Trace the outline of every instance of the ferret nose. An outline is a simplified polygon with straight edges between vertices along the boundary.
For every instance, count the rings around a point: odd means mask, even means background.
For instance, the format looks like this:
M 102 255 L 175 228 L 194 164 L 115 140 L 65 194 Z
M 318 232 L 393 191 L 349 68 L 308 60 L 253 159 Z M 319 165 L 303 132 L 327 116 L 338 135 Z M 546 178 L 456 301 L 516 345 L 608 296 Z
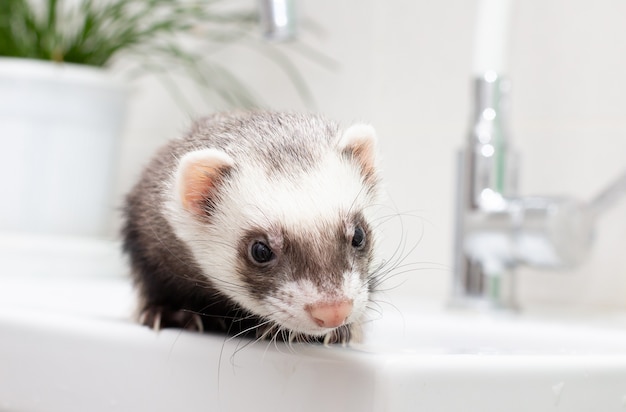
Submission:
M 326 302 L 306 306 L 305 308 L 309 313 L 318 326 L 328 328 L 334 328 L 340 326 L 345 323 L 346 320 L 351 313 L 353 308 L 353 303 L 350 299 L 344 301 L 328 303 Z

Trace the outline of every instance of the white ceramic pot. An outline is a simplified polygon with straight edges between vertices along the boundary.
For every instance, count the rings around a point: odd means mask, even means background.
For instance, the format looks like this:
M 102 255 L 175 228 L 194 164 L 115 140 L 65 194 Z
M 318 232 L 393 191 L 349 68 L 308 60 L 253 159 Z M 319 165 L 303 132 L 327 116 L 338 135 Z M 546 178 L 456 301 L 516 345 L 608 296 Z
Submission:
M 110 222 L 116 207 L 111 197 L 119 136 L 126 104 L 127 90 L 124 84 L 111 78 L 107 71 L 92 67 L 24 59 L 0 58 L 0 231 L 45 233 L 63 235 L 100 236 L 111 233 Z

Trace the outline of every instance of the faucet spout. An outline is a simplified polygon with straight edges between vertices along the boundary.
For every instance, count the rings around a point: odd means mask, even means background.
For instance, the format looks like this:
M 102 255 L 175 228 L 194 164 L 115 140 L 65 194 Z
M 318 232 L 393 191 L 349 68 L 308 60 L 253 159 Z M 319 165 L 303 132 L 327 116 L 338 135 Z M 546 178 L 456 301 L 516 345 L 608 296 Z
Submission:
M 476 304 L 511 308 L 515 306 L 514 297 L 514 273 L 509 270 L 508 262 L 500 256 L 500 252 L 486 254 L 470 253 L 472 249 L 467 239 L 480 239 L 479 243 L 488 243 L 495 247 L 488 249 L 494 251 L 502 247 L 508 249 L 508 234 L 493 229 L 503 225 L 508 226 L 509 218 L 506 214 L 509 207 L 508 198 L 514 196 L 516 190 L 515 155 L 510 146 L 507 114 L 509 85 L 508 81 L 494 72 L 489 71 L 475 79 L 475 109 L 466 146 L 459 155 L 457 205 L 456 214 L 455 268 L 452 303 L 458 305 Z M 483 223 L 492 228 L 487 230 L 476 230 Z

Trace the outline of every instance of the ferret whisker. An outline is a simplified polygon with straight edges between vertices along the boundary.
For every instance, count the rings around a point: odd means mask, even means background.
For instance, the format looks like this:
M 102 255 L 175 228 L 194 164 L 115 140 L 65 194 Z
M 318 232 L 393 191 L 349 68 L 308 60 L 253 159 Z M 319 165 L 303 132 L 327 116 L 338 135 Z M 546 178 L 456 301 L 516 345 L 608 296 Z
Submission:
M 262 322 L 253 326 L 247 328 L 230 337 L 228 337 L 227 341 L 231 341 L 237 339 L 241 337 L 244 337 L 249 333 L 255 330 L 257 330 L 274 321 L 271 320 L 266 320 Z
M 234 357 L 241 351 L 245 349 L 250 346 L 254 345 L 264 340 L 264 338 L 262 337 L 258 337 L 254 339 L 250 339 L 242 338 L 238 339 L 235 351 L 233 353 L 231 356 L 231 362 L 235 363 L 234 362 Z M 264 325 L 258 325 L 258 327 L 262 327 Z M 252 330 L 248 330 L 249 333 Z M 250 329 L 254 329 L 256 328 L 252 328 Z
M 373 290 L 379 285 L 403 274 L 426 271 L 440 271 L 449 272 L 451 269 L 446 265 L 442 265 L 432 262 L 414 262 L 410 263 L 406 263 L 388 268 L 377 272 L 373 272 L 367 281 Z M 431 266 L 422 266 L 424 265 L 433 265 Z
M 399 217 L 414 217 L 416 216 L 412 216 L 401 213 L 396 211 L 396 212 L 379 216 L 375 218 L 372 222 L 375 229 L 379 229 L 384 225 Z
M 295 337 L 296 337 L 294 332 L 290 330 L 289 331 L 287 342 L 288 348 L 294 352 L 295 352 L 293 345 Z
M 278 335 L 282 327 L 275 323 L 262 334 L 262 339 L 268 341 L 264 351 L 264 357 L 272 346 L 279 352 L 278 343 Z
M 449 269 L 444 267 L 440 267 L 422 266 L 420 262 L 414 262 L 410 263 L 406 263 L 400 264 L 396 266 L 386 267 L 378 271 L 370 273 L 369 280 L 374 281 L 378 279 L 382 279 L 395 276 L 401 273 L 416 272 L 422 271 L 441 270 L 445 271 Z
M 400 262 L 408 256 L 403 252 L 405 251 L 403 243 L 404 243 L 404 240 L 401 240 L 401 241 L 396 247 L 394 251 L 390 257 L 383 262 L 384 265 L 389 265 L 392 267 L 394 267 Z
M 400 240 L 391 257 L 387 260 L 383 260 L 380 265 L 371 272 L 368 283 L 371 290 L 379 290 L 382 283 L 387 282 L 391 279 L 400 275 L 410 272 L 410 270 L 397 270 L 399 269 L 412 267 L 413 263 L 405 263 L 409 256 L 414 252 L 421 242 L 424 235 L 424 230 L 420 231 L 420 236 L 411 247 L 407 248 L 407 233 L 405 230 L 405 225 L 403 219 L 405 215 L 398 213 L 394 215 L 400 219 L 401 227 L 401 231 Z M 414 217 L 412 214 L 407 216 Z
M 392 310 L 398 314 L 403 320 L 404 322 L 404 312 L 393 303 L 390 301 L 385 300 L 381 299 L 377 299 L 377 303 L 381 306 L 382 309 L 383 305 L 387 306 Z
M 281 332 L 282 328 L 279 324 L 276 327 L 271 330 L 271 333 L 269 339 L 268 345 L 266 350 L 269 351 L 273 346 L 274 350 L 279 351 L 278 340 L 278 338 Z
M 288 333 L 287 329 L 284 328 L 280 328 L 280 334 L 281 342 L 286 342 L 288 338 Z
M 274 331 L 278 326 L 274 323 L 268 328 L 264 329 L 262 333 L 258 339 L 265 340 L 272 335 Z
M 383 312 L 382 308 L 374 308 L 370 306 L 366 307 L 368 315 L 366 318 L 368 322 L 372 322 L 377 320 L 381 320 L 383 317 Z M 372 313 L 376 315 L 375 317 L 368 316 Z
M 370 299 L 367 304 L 365 309 L 376 312 L 382 316 L 383 310 L 383 309 L 381 305 L 378 301 L 374 299 Z
M 222 344 L 222 348 L 220 354 L 220 365 L 221 363 L 222 354 L 226 344 L 230 342 L 236 341 L 235 349 L 234 350 L 229 358 L 231 365 L 235 366 L 235 356 L 242 350 L 246 348 L 250 345 L 258 341 L 259 340 L 246 339 L 245 334 L 249 332 L 262 326 L 263 325 L 256 325 L 248 330 L 239 332 L 233 335 L 227 333 L 224 339 Z M 229 332 L 232 327 L 232 323 L 229 330 Z M 243 344 L 244 342 L 243 346 L 239 346 Z

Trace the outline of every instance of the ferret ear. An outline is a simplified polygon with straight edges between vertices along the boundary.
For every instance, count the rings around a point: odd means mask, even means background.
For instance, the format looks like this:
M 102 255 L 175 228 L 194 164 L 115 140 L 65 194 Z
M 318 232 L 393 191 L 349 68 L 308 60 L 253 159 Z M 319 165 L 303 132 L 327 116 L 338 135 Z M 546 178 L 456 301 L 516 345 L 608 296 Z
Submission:
M 232 158 L 224 152 L 216 149 L 204 149 L 191 152 L 181 158 L 177 171 L 176 182 L 176 188 L 182 207 L 186 210 L 200 216 L 205 216 L 207 213 L 207 208 L 216 194 L 216 190 L 221 181 L 233 166 L 234 162 Z
M 356 160 L 359 164 L 367 182 L 375 179 L 376 171 L 376 162 L 377 140 L 375 129 L 370 125 L 358 123 L 351 126 L 344 131 L 340 139 L 338 145 L 341 152 L 345 155 Z

